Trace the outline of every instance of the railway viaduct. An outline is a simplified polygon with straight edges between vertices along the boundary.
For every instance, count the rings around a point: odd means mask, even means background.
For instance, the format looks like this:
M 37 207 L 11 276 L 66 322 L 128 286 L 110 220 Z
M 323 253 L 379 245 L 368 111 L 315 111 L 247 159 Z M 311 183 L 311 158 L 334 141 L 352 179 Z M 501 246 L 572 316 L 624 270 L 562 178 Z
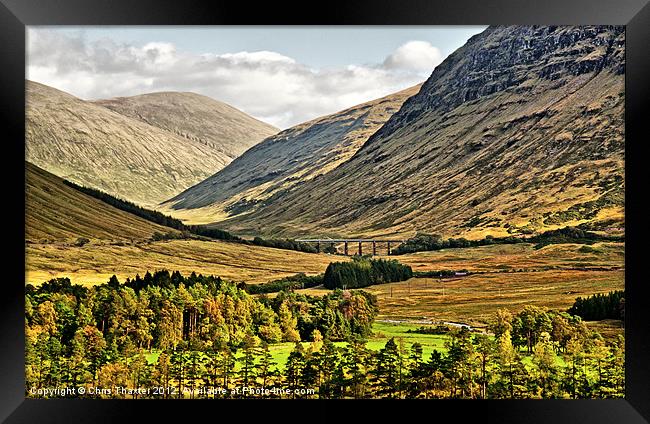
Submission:
M 321 244 L 329 244 L 331 245 L 343 243 L 344 245 L 344 254 L 348 256 L 348 245 L 358 243 L 358 254 L 363 256 L 363 245 L 364 243 L 372 245 L 372 255 L 377 256 L 377 244 L 386 244 L 386 250 L 388 255 L 391 255 L 391 246 L 396 246 L 405 242 L 405 239 L 387 239 L 381 238 L 375 239 L 371 238 L 357 239 L 341 239 L 317 238 L 315 239 L 296 239 L 297 242 L 310 243 L 315 243 L 317 251 L 320 253 L 321 249 Z

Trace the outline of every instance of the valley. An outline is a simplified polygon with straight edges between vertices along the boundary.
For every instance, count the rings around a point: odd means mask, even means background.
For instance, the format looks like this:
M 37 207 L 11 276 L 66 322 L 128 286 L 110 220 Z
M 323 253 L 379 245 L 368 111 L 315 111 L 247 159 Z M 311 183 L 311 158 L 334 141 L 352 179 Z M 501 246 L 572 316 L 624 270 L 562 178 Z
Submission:
M 88 101 L 33 81 L 27 81 L 25 186 L 25 248 L 26 380 L 34 386 L 173 387 L 175 397 L 196 397 L 194 388 L 222 386 L 233 391 L 221 397 L 240 397 L 237 387 L 316 388 L 318 393 L 295 397 L 541 398 L 622 397 L 624 393 L 625 239 L 624 28 L 607 26 L 514 27 L 490 26 L 447 57 L 421 84 L 281 130 L 222 102 L 196 93 L 168 91 Z M 374 256 L 371 241 L 358 250 L 358 239 L 380 239 Z
M 160 209 L 189 223 L 209 223 L 240 215 L 244 216 L 264 206 L 267 199 L 285 193 L 310 181 L 321 177 L 347 161 L 362 147 L 366 140 L 390 118 L 408 98 L 416 94 L 421 87 L 418 85 L 388 96 L 295 126 L 270 137 L 247 151 L 219 172 L 162 204 Z

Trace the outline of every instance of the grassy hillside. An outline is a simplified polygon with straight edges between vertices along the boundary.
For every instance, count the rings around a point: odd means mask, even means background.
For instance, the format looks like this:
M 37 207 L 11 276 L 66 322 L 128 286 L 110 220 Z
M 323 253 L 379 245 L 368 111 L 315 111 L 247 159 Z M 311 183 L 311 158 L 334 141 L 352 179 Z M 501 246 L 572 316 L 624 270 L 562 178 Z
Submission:
M 411 236 L 417 231 L 456 237 L 475 238 L 523 234 L 590 222 L 597 229 L 624 227 L 624 32 L 623 27 L 491 27 L 471 39 L 436 68 L 417 95 L 412 97 L 348 160 L 326 175 L 272 196 L 251 213 L 228 219 L 219 224 L 234 232 L 260 232 L 267 235 L 362 236 L 397 234 Z
M 166 211 L 191 223 L 205 223 L 230 217 L 247 214 L 255 210 L 272 196 L 286 192 L 307 182 L 321 177 L 352 157 L 368 138 L 373 133 L 395 113 L 406 99 L 416 94 L 419 89 L 419 85 L 394 94 L 353 107 L 340 112 L 310 121 L 285 130 L 253 147 L 218 173 L 178 195 L 165 204 Z
M 466 270 L 472 272 L 513 272 L 523 270 L 551 271 L 564 269 L 593 268 L 622 269 L 624 265 L 625 248 L 623 243 L 598 243 L 590 246 L 578 244 L 559 244 L 546 246 L 540 249 L 535 249 L 535 244 L 523 243 L 522 244 L 485 246 L 465 249 L 446 249 L 438 251 L 414 253 L 390 257 L 398 259 L 402 263 L 410 265 L 414 271 L 449 270 Z
M 113 241 L 140 240 L 150 238 L 154 232 L 174 231 L 110 206 L 103 202 L 80 192 L 64 184 L 62 179 L 25 161 L 26 171 L 25 177 L 26 189 L 26 241 L 31 243 L 48 242 L 73 242 L 80 237 Z
M 57 277 L 70 277 L 74 283 L 105 283 L 114 273 L 122 280 L 147 270 L 154 271 L 160 269 L 178 270 L 188 275 L 192 272 L 217 275 L 224 278 L 253 283 L 263 282 L 302 272 L 309 274 L 323 273 L 330 261 L 330 256 L 225 242 L 190 239 L 166 241 L 152 241 L 152 235 L 156 232 L 160 233 L 179 232 L 170 228 L 158 225 L 108 205 L 65 184 L 61 179 L 26 161 L 26 281 L 35 284 Z M 78 238 L 85 238 L 89 241 L 81 246 L 76 245 Z
M 158 92 L 129 97 L 120 97 L 93 102 L 128 117 L 168 131 L 184 138 L 204 144 L 232 160 L 254 145 L 280 131 L 278 128 L 258 120 L 227 104 L 199 94 L 187 92 Z
M 26 159 L 49 172 L 76 183 L 102 190 L 108 193 L 145 206 L 153 206 L 208 177 L 231 161 L 232 157 L 213 147 L 217 142 L 207 143 L 198 137 L 185 137 L 136 119 L 131 118 L 94 103 L 85 101 L 45 85 L 27 81 L 26 104 Z

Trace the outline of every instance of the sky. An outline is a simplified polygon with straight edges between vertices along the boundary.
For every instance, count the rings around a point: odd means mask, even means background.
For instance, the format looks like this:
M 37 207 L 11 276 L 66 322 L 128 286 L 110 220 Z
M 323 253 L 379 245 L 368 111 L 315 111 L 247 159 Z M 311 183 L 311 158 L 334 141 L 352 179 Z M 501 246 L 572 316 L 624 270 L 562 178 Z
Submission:
M 189 91 L 205 95 L 229 104 L 259 119 L 283 129 L 328 114 L 407 88 L 426 80 L 436 66 L 474 35 L 484 30 L 486 26 L 334 27 L 116 27 L 57 27 L 29 26 L 27 30 L 27 49 L 26 78 L 51 86 L 87 100 L 132 95 L 162 91 Z

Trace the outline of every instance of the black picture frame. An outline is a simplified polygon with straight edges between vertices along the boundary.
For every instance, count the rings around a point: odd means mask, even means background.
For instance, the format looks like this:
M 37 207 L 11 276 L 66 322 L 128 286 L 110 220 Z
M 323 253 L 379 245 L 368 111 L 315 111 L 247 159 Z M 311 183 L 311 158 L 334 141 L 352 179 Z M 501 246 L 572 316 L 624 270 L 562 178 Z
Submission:
M 4 160 L 2 164 L 5 211 L 9 216 L 4 220 L 3 235 L 6 269 L 0 297 L 0 384 L 0 420 L 17 423 L 66 422 L 93 422 L 129 420 L 136 414 L 146 414 L 147 419 L 181 417 L 186 420 L 197 412 L 208 413 L 211 421 L 228 418 L 222 411 L 245 414 L 247 420 L 296 416 L 296 403 L 302 408 L 306 402 L 288 403 L 281 408 L 267 405 L 250 409 L 231 402 L 214 403 L 205 401 L 185 403 L 157 400 L 134 401 L 61 399 L 53 400 L 24 399 L 24 260 L 24 154 L 25 26 L 38 25 L 360 25 L 606 24 L 626 25 L 626 230 L 626 396 L 624 400 L 517 400 L 408 402 L 396 408 L 382 404 L 367 403 L 361 406 L 366 419 L 387 410 L 402 411 L 407 419 L 423 416 L 427 420 L 443 417 L 448 414 L 462 420 L 471 416 L 483 421 L 535 423 L 547 422 L 638 423 L 650 421 L 650 336 L 648 320 L 644 313 L 650 309 L 642 268 L 643 243 L 645 236 L 641 204 L 645 136 L 644 107 L 650 98 L 650 0 L 491 0 L 455 0 L 446 2 L 419 0 L 330 1 L 321 3 L 289 4 L 183 0 L 118 0 L 0 0 L 0 45 L 2 49 L 0 78 Z M 318 404 L 313 408 L 309 404 L 301 419 L 342 417 L 340 405 L 329 407 Z M 358 406 L 349 402 L 345 406 Z

